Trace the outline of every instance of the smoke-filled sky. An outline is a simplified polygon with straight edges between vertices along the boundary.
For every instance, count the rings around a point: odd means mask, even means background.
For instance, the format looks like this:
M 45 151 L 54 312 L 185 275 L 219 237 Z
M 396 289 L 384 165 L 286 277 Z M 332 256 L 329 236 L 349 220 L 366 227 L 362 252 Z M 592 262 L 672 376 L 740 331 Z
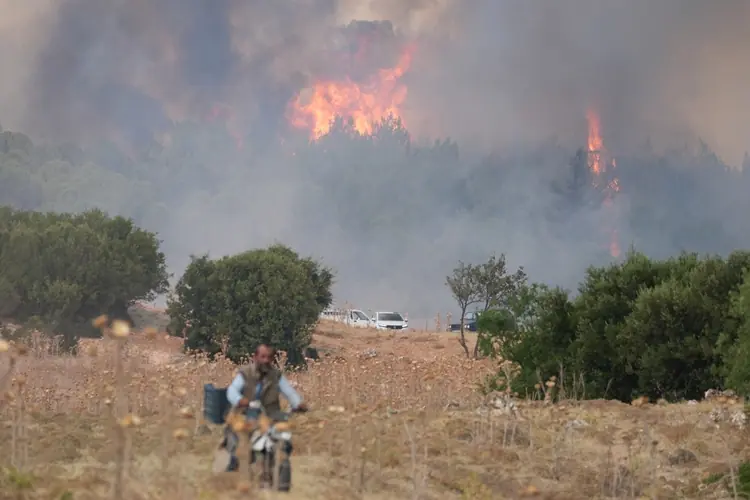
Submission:
M 585 144 L 587 108 L 598 109 L 608 150 L 625 154 L 643 145 L 648 138 L 656 148 L 674 146 L 699 136 L 729 165 L 739 165 L 750 144 L 750 3 L 745 0 L 559 0 L 551 3 L 510 0 L 25 0 L 0 0 L 0 122 L 4 128 L 25 131 L 34 137 L 90 144 L 104 137 L 122 144 L 143 143 L 174 122 L 207 116 L 218 103 L 230 111 L 232 126 L 250 137 L 272 137 L 285 127 L 288 100 L 317 79 L 356 71 L 343 55 L 341 25 L 354 20 L 390 20 L 398 33 L 397 41 L 377 36 L 375 51 L 366 64 L 381 68 L 394 52 L 389 44 L 412 43 L 415 49 L 410 70 L 403 78 L 408 90 L 402 113 L 410 132 L 417 138 L 452 137 L 464 151 L 503 151 L 519 144 L 532 145 L 554 138 L 573 147 Z M 390 293 L 399 301 L 424 310 L 433 292 L 420 290 L 442 284 L 443 268 L 462 256 L 452 238 L 464 234 L 461 229 L 447 229 L 432 240 L 411 238 L 400 270 L 415 270 L 412 284 L 346 279 L 362 258 L 377 261 L 377 250 L 350 241 L 344 232 L 321 216 L 319 223 L 327 243 L 299 228 L 287 201 L 304 196 L 304 179 L 291 179 L 282 165 L 263 174 L 264 189 L 258 189 L 234 220 L 255 221 L 254 228 L 238 234 L 227 221 L 228 213 L 213 213 L 189 204 L 171 222 L 170 240 L 170 260 L 178 273 L 188 254 L 207 250 L 219 254 L 286 240 L 301 250 L 318 253 L 340 270 L 341 294 L 368 307 L 403 307 L 386 301 Z M 559 273 L 545 272 L 546 255 L 537 247 L 551 244 L 547 237 L 508 220 L 504 231 L 515 235 L 511 244 L 493 235 L 475 245 L 477 252 L 494 249 L 508 253 L 512 264 L 523 264 L 542 277 L 559 278 Z M 579 242 L 556 242 L 558 258 L 574 262 L 577 275 L 583 266 Z M 426 263 L 420 256 L 435 245 L 445 250 Z M 277 206 L 276 215 L 260 217 L 264 207 Z M 459 219 L 440 222 L 441 228 L 461 223 Z M 532 189 L 535 179 L 519 189 Z
M 413 133 L 476 141 L 486 146 L 574 134 L 570 125 L 587 105 L 599 106 L 608 134 L 626 144 L 643 141 L 646 134 L 671 140 L 698 134 L 730 164 L 738 164 L 750 141 L 747 123 L 750 112 L 750 4 L 743 0 L 702 1 L 698 0 L 568 0 L 553 2 L 528 2 L 521 0 L 300 0 L 247 2 L 242 0 L 24 0 L 1 0 L 0 62 L 5 69 L 0 80 L 0 100 L 5 125 L 55 136 L 65 133 L 85 137 L 107 125 L 141 121 L 158 126 L 160 118 L 183 119 L 216 101 L 224 102 L 248 117 L 269 110 L 262 97 L 281 100 L 312 74 L 329 65 L 334 26 L 353 20 L 390 20 L 408 37 L 421 42 L 409 78 L 408 118 Z M 167 117 L 159 116 L 149 98 L 161 102 Z

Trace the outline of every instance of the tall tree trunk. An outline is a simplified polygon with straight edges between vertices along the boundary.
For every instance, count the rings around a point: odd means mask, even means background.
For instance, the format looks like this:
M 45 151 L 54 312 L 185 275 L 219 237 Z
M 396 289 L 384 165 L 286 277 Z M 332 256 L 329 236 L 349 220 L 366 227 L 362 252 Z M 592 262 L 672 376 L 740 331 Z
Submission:
M 477 329 L 477 337 L 476 339 L 473 353 L 474 359 L 479 359 L 479 348 L 481 336 L 481 334 Z
M 464 350 L 467 358 L 470 358 L 470 354 L 468 346 L 466 342 L 464 327 L 464 320 L 466 312 L 467 306 L 462 308 L 460 320 L 460 332 L 459 343 Z

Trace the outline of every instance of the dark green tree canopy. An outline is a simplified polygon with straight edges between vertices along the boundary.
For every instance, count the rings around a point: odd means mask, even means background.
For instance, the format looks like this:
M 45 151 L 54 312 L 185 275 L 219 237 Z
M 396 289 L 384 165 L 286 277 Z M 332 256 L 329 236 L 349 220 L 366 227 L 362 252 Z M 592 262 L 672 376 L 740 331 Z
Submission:
M 203 351 L 212 356 L 224 350 L 229 358 L 237 362 L 250 355 L 261 342 L 286 350 L 291 363 L 302 363 L 301 354 L 311 341 L 313 328 L 324 308 L 331 304 L 332 271 L 310 258 L 302 258 L 290 248 L 280 245 L 275 245 L 268 248 L 253 250 L 212 261 L 207 255 L 194 257 L 176 286 L 175 293 L 169 302 L 168 311 L 171 317 L 170 334 L 186 336 L 186 349 Z
M 558 389 L 575 387 L 589 397 L 612 397 L 625 401 L 640 395 L 671 399 L 700 398 L 707 389 L 728 387 L 747 392 L 750 388 L 750 373 L 747 369 L 749 303 L 747 299 L 750 252 L 736 251 L 725 258 L 687 253 L 665 260 L 653 260 L 640 253 L 630 252 L 622 263 L 589 268 L 575 298 L 564 290 L 524 284 L 508 307 L 491 309 L 478 323 L 484 339 L 480 347 L 484 353 L 512 360 L 520 365 L 520 374 L 513 382 L 515 391 L 531 393 L 552 376 L 556 376 Z
M 110 217 L 97 209 L 74 215 L 17 211 L 6 207 L 0 207 L 0 293 L 1 315 L 23 321 L 36 317 L 71 339 L 80 333 L 86 334 L 88 322 L 99 314 L 106 313 L 116 317 L 126 315 L 127 307 L 137 300 L 151 300 L 158 294 L 166 293 L 168 287 L 165 257 L 160 250 L 156 235 L 136 227 L 132 220 L 119 217 Z

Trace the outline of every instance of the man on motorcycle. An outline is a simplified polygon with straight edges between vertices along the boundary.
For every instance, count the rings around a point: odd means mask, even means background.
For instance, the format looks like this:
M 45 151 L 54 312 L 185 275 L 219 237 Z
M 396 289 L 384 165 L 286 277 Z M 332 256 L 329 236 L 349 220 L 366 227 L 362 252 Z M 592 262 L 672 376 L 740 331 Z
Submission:
M 247 409 L 252 401 L 259 401 L 266 415 L 273 420 L 281 413 L 280 396 L 284 396 L 290 404 L 292 411 L 299 412 L 307 412 L 307 407 L 301 397 L 282 373 L 273 364 L 276 350 L 266 344 L 262 344 L 257 347 L 251 362 L 240 368 L 239 372 L 227 389 L 227 399 L 232 406 L 232 411 L 244 413 L 247 420 L 256 423 L 260 413 Z M 214 472 L 238 470 L 238 460 L 235 453 L 240 439 L 228 424 L 225 428 L 225 436 L 220 446 L 214 461 Z M 284 451 L 288 456 L 292 450 L 291 443 L 288 443 Z

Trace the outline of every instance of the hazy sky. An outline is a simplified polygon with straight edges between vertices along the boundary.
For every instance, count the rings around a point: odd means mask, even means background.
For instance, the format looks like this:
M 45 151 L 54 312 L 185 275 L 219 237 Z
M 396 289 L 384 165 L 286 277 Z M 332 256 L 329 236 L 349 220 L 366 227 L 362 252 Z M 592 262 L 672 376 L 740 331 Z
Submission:
M 292 1 L 194 0 L 126 1 L 110 0 L 0 0 L 3 15 L 0 21 L 1 62 L 6 69 L 0 78 L 0 102 L 5 126 L 44 131 L 49 135 L 78 133 L 84 136 L 102 122 L 122 120 L 127 112 L 111 101 L 131 86 L 164 104 L 170 118 L 183 118 L 209 100 L 223 101 L 238 109 L 259 107 L 248 102 L 273 88 L 298 86 L 300 77 L 324 66 L 333 26 L 353 20 L 390 19 L 408 38 L 421 42 L 409 79 L 408 115 L 413 133 L 475 141 L 489 147 L 514 141 L 573 135 L 571 124 L 588 104 L 599 106 L 608 132 L 625 146 L 649 134 L 667 139 L 694 134 L 703 138 L 729 163 L 738 164 L 750 141 L 747 122 L 750 111 L 750 3 L 743 0 L 659 0 L 564 0 L 553 2 L 529 2 L 521 0 L 296 0 Z
M 0 124 L 41 138 L 91 143 L 103 137 L 149 138 L 172 121 L 205 116 L 218 101 L 231 111 L 235 127 L 250 133 L 285 127 L 284 109 L 289 99 L 322 74 L 336 74 L 336 27 L 354 20 L 390 20 L 399 32 L 399 43 L 413 42 L 416 49 L 410 70 L 403 80 L 409 89 L 402 113 L 414 137 L 452 137 L 465 149 L 488 152 L 556 138 L 566 145 L 585 143 L 585 111 L 591 106 L 599 110 L 607 149 L 625 153 L 650 139 L 656 148 L 680 144 L 695 137 L 703 138 L 728 164 L 739 165 L 750 144 L 750 2 L 743 0 L 560 0 L 550 3 L 509 0 L 126 0 L 0 0 Z M 291 211 L 281 208 L 274 225 L 242 235 L 216 229 L 216 219 L 227 214 L 192 212 L 188 204 L 175 219 L 188 233 L 172 262 L 183 262 L 188 253 L 205 250 L 218 254 L 289 238 L 302 250 L 327 252 L 326 258 L 350 272 L 359 256 L 373 252 L 347 240 L 335 226 L 326 228 L 329 244 L 308 241 L 309 234 L 297 230 Z M 435 237 L 443 249 L 429 263 L 421 262 L 420 255 L 430 244 L 415 236 L 406 252 L 404 268 L 415 271 L 415 282 L 407 286 L 378 282 L 363 285 L 350 279 L 343 292 L 388 307 L 383 297 L 394 293 L 394 301 L 422 304 L 413 298 L 435 274 L 462 254 L 453 242 L 455 229 Z M 536 249 L 545 237 L 507 221 L 515 239 L 504 247 L 518 265 L 544 267 L 545 255 Z M 244 219 L 258 217 L 267 203 L 261 194 L 276 185 L 275 200 L 279 207 L 279 192 L 298 197 L 305 188 L 283 177 L 266 174 L 264 188 L 244 208 Z M 558 258 L 576 260 L 581 253 L 578 245 L 559 245 Z M 496 247 L 498 240 L 479 243 L 477 252 Z M 522 188 L 534 189 L 535 178 Z M 189 230 L 197 226 L 206 228 L 203 233 Z M 181 240 L 176 228 L 169 236 Z

